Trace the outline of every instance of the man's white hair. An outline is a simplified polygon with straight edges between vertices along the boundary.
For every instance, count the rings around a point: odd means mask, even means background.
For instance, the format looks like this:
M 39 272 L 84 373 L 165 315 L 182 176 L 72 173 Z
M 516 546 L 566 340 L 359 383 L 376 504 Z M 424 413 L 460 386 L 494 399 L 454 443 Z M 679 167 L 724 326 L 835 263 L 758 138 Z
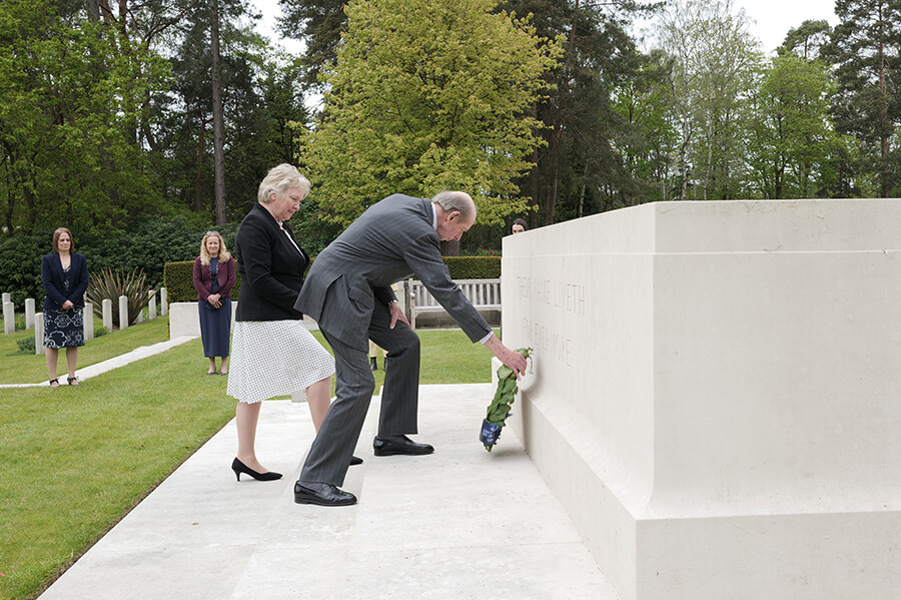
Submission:
M 445 212 L 457 211 L 461 213 L 461 217 L 467 221 L 475 222 L 476 208 L 472 199 L 467 193 L 460 191 L 443 191 L 433 197 L 432 201 L 440 206 Z

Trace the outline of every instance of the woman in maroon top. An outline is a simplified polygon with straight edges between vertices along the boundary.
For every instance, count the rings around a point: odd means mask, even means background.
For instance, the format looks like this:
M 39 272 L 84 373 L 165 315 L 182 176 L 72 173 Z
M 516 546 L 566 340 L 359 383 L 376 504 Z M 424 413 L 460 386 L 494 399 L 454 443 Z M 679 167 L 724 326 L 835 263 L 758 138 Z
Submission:
M 236 278 L 235 261 L 227 251 L 219 232 L 211 231 L 204 235 L 201 245 L 200 255 L 195 260 L 193 270 L 193 282 L 198 294 L 198 304 L 200 327 L 205 356 L 209 359 L 208 375 L 228 374 L 229 344 L 232 316 L 232 311 L 230 294 Z M 220 370 L 216 369 L 216 357 L 221 357 Z

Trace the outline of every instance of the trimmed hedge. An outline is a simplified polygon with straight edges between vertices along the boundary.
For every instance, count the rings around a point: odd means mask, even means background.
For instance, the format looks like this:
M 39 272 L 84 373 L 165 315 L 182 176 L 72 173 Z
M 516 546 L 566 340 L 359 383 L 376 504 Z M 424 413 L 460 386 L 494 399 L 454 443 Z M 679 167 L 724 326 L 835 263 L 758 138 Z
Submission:
M 189 261 L 171 262 L 165 264 L 163 271 L 164 284 L 167 290 L 167 302 L 192 302 L 197 300 L 197 292 L 193 284 L 193 260 Z M 236 281 L 231 293 L 232 300 L 236 301 L 239 294 L 241 282 L 240 274 L 236 271 Z
M 463 256 L 461 257 L 443 257 L 444 261 L 448 268 L 453 279 L 491 279 L 500 277 L 501 267 L 501 256 Z M 165 263 L 163 272 L 164 284 L 167 289 L 167 296 L 168 302 L 187 302 L 196 301 L 197 293 L 193 285 L 193 261 Z M 232 299 L 236 301 L 239 295 L 240 287 L 240 274 L 236 272 L 236 282 L 231 295 Z
M 113 271 L 127 273 L 141 268 L 152 288 L 157 288 L 163 281 L 163 265 L 170 261 L 193 260 L 199 252 L 204 230 L 196 228 L 186 217 L 153 217 L 145 216 L 133 223 L 127 231 L 91 232 L 82 227 L 72 227 L 76 251 L 87 257 L 89 274 L 96 274 L 105 268 Z M 52 251 L 52 234 L 55 227 L 48 227 L 31 234 L 19 234 L 9 237 L 0 236 L 0 292 L 10 292 L 17 307 L 22 307 L 26 298 L 33 298 L 41 304 L 45 294 L 41 280 L 41 257 Z M 220 230 L 227 245 L 234 239 L 236 224 Z
M 501 277 L 501 256 L 458 256 L 456 257 L 443 257 L 445 264 L 448 266 L 452 279 L 492 279 Z

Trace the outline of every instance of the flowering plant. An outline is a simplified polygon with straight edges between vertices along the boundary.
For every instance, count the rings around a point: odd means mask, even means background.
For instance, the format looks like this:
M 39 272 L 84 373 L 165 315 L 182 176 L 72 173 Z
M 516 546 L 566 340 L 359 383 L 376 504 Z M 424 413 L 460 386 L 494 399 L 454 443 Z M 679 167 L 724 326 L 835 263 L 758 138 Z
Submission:
M 497 369 L 498 381 L 496 393 L 488 408 L 486 417 L 483 421 L 479 439 L 484 445 L 489 453 L 497 441 L 508 417 L 511 406 L 515 399 L 515 395 L 518 391 L 516 375 L 513 370 L 503 364 Z M 523 357 L 529 358 L 532 348 L 522 348 L 517 350 Z

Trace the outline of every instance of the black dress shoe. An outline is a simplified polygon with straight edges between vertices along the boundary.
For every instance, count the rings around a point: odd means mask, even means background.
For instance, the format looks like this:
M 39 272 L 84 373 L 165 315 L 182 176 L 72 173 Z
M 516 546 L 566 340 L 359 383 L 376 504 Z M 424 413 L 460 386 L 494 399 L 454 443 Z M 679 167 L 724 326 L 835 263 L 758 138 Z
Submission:
M 374 372 L 378 370 L 377 358 L 375 357 L 370 357 L 370 369 L 373 373 Z
M 351 460 L 350 461 L 350 466 L 354 466 L 362 464 L 364 461 L 360 458 L 356 456 L 352 456 Z
M 295 502 L 299 504 L 311 504 L 323 506 L 343 506 L 352 505 L 357 502 L 357 498 L 351 493 L 345 492 L 330 484 L 322 483 L 297 481 L 294 486 Z
M 265 473 L 260 473 L 248 467 L 238 459 L 234 458 L 231 469 L 235 472 L 237 480 L 240 481 L 240 475 L 243 473 L 249 475 L 259 481 L 269 481 L 276 480 L 282 477 L 282 474 L 270 471 Z
M 417 443 L 402 435 L 394 436 L 376 436 L 373 444 L 375 456 L 408 455 L 426 455 L 434 452 L 434 448 L 430 445 Z

